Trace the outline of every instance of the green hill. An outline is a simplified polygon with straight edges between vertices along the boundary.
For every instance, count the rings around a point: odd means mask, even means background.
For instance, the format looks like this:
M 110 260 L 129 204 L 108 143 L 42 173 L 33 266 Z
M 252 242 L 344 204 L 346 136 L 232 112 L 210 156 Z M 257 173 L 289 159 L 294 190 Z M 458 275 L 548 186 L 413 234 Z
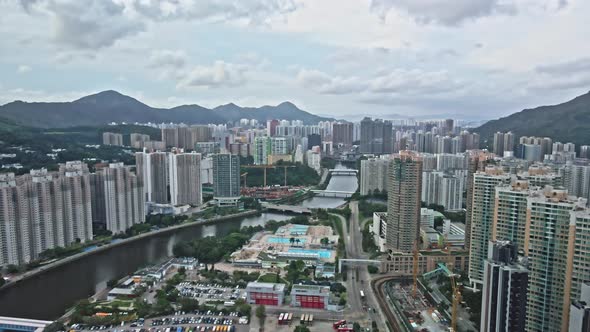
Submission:
M 41 128 L 62 128 L 78 126 L 102 126 L 112 122 L 141 123 L 168 123 L 205 124 L 212 123 L 216 124 L 233 123 L 243 118 L 256 119 L 261 122 L 265 122 L 270 119 L 301 120 L 307 124 L 314 124 L 320 121 L 329 119 L 311 114 L 300 109 L 291 103 L 285 102 L 275 106 L 264 106 L 257 108 L 240 107 L 234 104 L 229 104 L 210 109 L 195 104 L 191 105 L 184 105 L 168 109 L 151 107 L 133 98 L 111 90 L 84 97 L 71 102 L 32 102 L 16 101 L 0 106 L 0 117 L 20 125 Z
M 487 139 L 488 143 L 493 141 L 493 136 L 495 132 L 502 131 L 500 132 L 512 131 L 517 138 L 521 136 L 534 136 L 551 137 L 554 141 L 567 142 L 572 142 L 578 145 L 590 144 L 590 92 L 563 103 L 550 106 L 543 106 L 532 109 L 526 109 L 522 111 L 500 119 L 490 121 L 479 127 L 473 130 L 481 135 L 482 142 Z

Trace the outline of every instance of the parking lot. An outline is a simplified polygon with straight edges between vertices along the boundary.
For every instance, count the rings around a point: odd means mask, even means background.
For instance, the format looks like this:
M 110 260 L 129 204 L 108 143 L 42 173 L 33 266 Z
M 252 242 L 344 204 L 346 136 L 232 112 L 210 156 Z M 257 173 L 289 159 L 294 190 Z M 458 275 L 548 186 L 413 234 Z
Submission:
M 203 332 L 207 331 L 212 332 L 244 332 L 249 331 L 248 319 L 242 318 L 235 312 L 225 315 L 221 312 L 203 311 L 192 313 L 177 312 L 173 315 L 159 318 L 141 319 L 114 326 L 87 326 L 76 324 L 72 326 L 72 330 L 83 331 L 125 332 Z
M 183 282 L 176 286 L 181 296 L 197 299 L 201 301 L 216 300 L 233 301 L 240 298 L 245 299 L 246 297 L 245 289 L 237 287 L 235 288 L 229 288 L 214 284 L 191 282 Z

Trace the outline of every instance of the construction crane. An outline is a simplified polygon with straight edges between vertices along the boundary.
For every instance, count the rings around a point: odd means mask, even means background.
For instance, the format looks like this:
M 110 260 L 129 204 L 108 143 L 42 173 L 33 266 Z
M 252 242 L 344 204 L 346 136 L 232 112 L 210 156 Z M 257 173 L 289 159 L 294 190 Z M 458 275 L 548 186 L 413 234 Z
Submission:
M 418 265 L 418 253 L 419 255 L 418 248 L 418 240 L 416 240 L 414 244 L 413 257 L 413 285 L 412 294 L 413 298 L 416 298 L 417 294 L 417 285 Z
M 460 290 L 456 283 L 455 275 L 453 272 L 453 267 L 450 242 L 448 240 L 448 235 L 445 235 L 446 250 L 448 254 L 449 260 L 447 264 L 450 273 L 449 276 L 452 289 L 452 296 L 451 327 L 453 332 L 457 332 L 457 323 L 458 317 L 457 319 L 458 306 L 461 300 L 462 295 Z
M 266 187 L 267 185 L 267 169 L 271 168 L 272 169 L 280 167 L 284 168 L 284 185 L 287 186 L 287 168 L 293 168 L 297 166 L 291 165 L 245 165 L 244 168 L 262 168 L 264 173 L 264 175 L 263 186 Z

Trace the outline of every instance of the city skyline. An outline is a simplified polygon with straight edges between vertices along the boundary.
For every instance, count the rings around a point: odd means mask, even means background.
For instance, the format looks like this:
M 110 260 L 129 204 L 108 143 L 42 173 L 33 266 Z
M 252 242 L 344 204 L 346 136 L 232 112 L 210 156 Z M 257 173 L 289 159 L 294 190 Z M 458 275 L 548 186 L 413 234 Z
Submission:
M 229 1 L 219 1 L 215 7 L 206 1 L 163 2 L 113 1 L 70 1 L 41 0 L 37 1 L 7 1 L 0 4 L 4 16 L 0 34 L 12 51 L 0 56 L 0 105 L 15 100 L 43 101 L 66 101 L 107 89 L 115 89 L 136 97 L 156 108 L 198 103 L 209 108 L 233 102 L 243 106 L 276 105 L 287 100 L 314 114 L 329 116 L 337 113 L 348 119 L 360 120 L 359 113 L 388 118 L 409 114 L 418 118 L 456 117 L 481 120 L 505 115 L 530 107 L 567 100 L 588 90 L 589 51 L 583 32 L 589 30 L 585 14 L 590 8 L 588 2 L 555 0 L 531 1 L 464 1 L 451 7 L 438 0 L 419 5 L 406 1 L 377 0 L 336 2 L 332 1 L 286 0 L 248 1 L 240 7 Z M 325 15 L 336 7 L 336 15 Z

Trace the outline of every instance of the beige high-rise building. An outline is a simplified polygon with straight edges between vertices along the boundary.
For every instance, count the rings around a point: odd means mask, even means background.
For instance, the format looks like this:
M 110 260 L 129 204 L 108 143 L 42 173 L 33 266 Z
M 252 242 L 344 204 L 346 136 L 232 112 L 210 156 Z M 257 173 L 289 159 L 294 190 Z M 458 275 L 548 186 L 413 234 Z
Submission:
M 103 145 L 123 146 L 123 138 L 122 134 L 109 132 L 104 132 L 103 135 Z
M 553 189 L 547 186 L 545 190 L 532 193 L 528 199 L 527 206 L 528 219 L 525 231 L 525 253 L 529 258 L 529 278 L 526 327 L 526 331 L 567 331 L 570 306 L 572 300 L 579 298 L 580 294 L 581 283 L 590 281 L 590 214 L 586 208 L 586 200 L 567 195 L 567 191 Z
M 91 196 L 91 183 L 90 176 L 87 165 L 79 161 L 73 161 L 60 165 L 61 183 L 63 192 L 64 212 L 64 223 L 65 243 L 68 244 L 79 241 L 83 242 L 92 239 L 92 219 Z
M 46 169 L 31 170 L 29 175 L 22 176 L 26 180 L 25 184 L 29 199 L 29 217 L 31 222 L 35 256 L 48 249 L 58 246 L 63 247 L 69 244 L 66 241 L 64 234 L 63 192 L 61 186 L 61 182 L 56 173 L 48 173 Z
M 510 184 L 511 179 L 510 175 L 504 173 L 500 167 L 493 166 L 489 166 L 483 171 L 479 171 L 473 175 L 473 181 L 471 209 L 470 242 L 469 280 L 473 287 L 481 288 L 483 284 L 484 270 L 485 265 L 484 262 L 487 257 L 488 243 L 492 237 L 495 203 L 495 187 L 502 184 Z
M 134 224 L 141 223 L 145 221 L 143 187 L 137 176 L 130 172 L 129 168 L 120 163 L 112 163 L 107 167 L 102 169 L 92 176 L 93 222 L 99 224 L 103 224 L 105 228 L 115 234 L 124 232 Z
M 193 152 L 194 153 L 173 153 L 169 154 L 169 177 L 171 204 L 176 206 L 181 205 L 190 205 L 197 206 L 202 204 L 202 196 L 200 174 L 200 168 L 201 154 Z
M 48 172 L 44 169 L 36 170 L 31 170 L 29 174 L 17 177 L 11 173 L 0 175 L 0 266 L 8 264 L 24 264 L 38 258 L 41 253 L 58 246 L 62 247 L 70 245 L 75 242 L 83 242 L 93 239 L 90 181 L 90 175 L 85 164 L 78 161 L 60 165 L 60 172 Z
M 144 151 L 135 154 L 136 160 L 136 173 L 142 184 L 146 202 L 150 202 L 162 204 L 168 203 L 168 182 L 167 153 L 163 152 L 155 152 L 149 153 Z
M 384 158 L 373 158 L 361 161 L 360 190 L 361 195 L 368 195 L 373 194 L 377 190 L 382 193 L 387 193 L 388 172 L 390 160 L 388 156 Z
M 422 178 L 422 161 L 417 153 L 409 151 L 402 151 L 395 156 L 389 165 L 388 196 L 388 208 L 386 242 L 386 246 L 393 251 L 402 252 L 411 252 L 418 241 L 420 229 L 420 217 Z
M 151 141 L 150 140 L 150 136 L 148 135 L 136 133 L 131 133 L 130 136 L 130 143 L 131 147 L 138 149 L 140 149 L 144 148 L 145 142 Z
M 471 239 L 471 225 L 473 201 L 473 191 L 474 179 L 473 175 L 478 171 L 483 171 L 488 160 L 492 159 L 494 156 L 486 151 L 478 150 L 472 150 L 467 152 L 466 151 L 467 163 L 467 188 L 466 209 L 465 232 L 465 248 L 469 250 Z
M 178 128 L 174 127 L 171 127 L 167 128 L 162 128 L 161 131 L 162 141 L 163 141 L 166 148 L 171 147 L 178 147 L 179 141 L 179 137 Z
M 491 241 L 509 241 L 515 244 L 519 250 L 523 251 L 525 243 L 525 231 L 527 220 L 527 201 L 531 191 L 528 182 L 523 180 L 515 180 L 510 184 L 502 184 L 496 187 L 495 192 L 495 202 L 494 219 L 492 229 Z M 533 187 L 532 190 L 538 190 L 538 187 Z
M 30 229 L 30 225 L 28 217 L 28 202 L 25 189 L 21 185 L 17 185 L 17 180 L 13 173 L 0 174 L 0 266 L 11 264 L 17 265 L 31 260 L 35 255 L 31 252 Z

